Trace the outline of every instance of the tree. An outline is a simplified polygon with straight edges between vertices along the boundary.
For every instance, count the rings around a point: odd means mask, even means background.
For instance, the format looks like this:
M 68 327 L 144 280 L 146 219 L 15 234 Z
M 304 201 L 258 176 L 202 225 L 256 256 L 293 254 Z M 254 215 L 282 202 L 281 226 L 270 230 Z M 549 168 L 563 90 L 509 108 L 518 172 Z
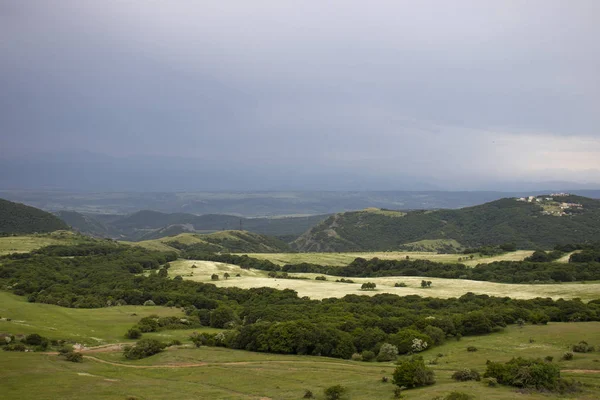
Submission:
M 224 274 L 224 278 L 227 279 L 230 277 L 230 274 L 226 272 Z
M 211 276 L 211 280 L 219 280 L 219 278 L 218 274 L 212 274 Z
M 409 389 L 412 388 L 435 384 L 434 372 L 430 368 L 426 367 L 423 358 L 419 356 L 414 356 L 410 359 L 399 363 L 393 374 L 393 383 L 400 387 L 400 388 L 405 387 Z
M 366 282 L 361 285 L 361 289 L 364 290 L 375 290 L 376 286 L 376 284 L 371 282 Z
M 214 310 L 210 314 L 210 326 L 214 328 L 223 328 L 229 322 L 234 321 L 238 318 L 231 308 L 224 306 L 220 306 Z

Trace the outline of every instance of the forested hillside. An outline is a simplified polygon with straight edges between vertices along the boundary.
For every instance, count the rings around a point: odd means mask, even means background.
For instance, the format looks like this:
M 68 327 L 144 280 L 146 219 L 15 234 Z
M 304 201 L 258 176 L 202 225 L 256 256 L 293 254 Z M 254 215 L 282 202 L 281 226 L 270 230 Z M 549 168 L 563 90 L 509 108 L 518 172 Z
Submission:
M 21 234 L 39 232 L 50 232 L 60 230 L 68 229 L 68 225 L 55 216 L 49 213 L 33 207 L 27 206 L 23 204 L 11 202 L 0 198 L 0 234 L 11 234 L 16 233 Z
M 425 240 L 443 239 L 456 241 L 465 247 L 475 247 L 508 243 L 514 243 L 519 248 L 529 249 L 538 248 L 548 249 L 558 244 L 591 242 L 600 240 L 600 201 L 571 195 L 562 197 L 557 201 L 519 201 L 513 198 L 503 199 L 477 206 L 456 210 L 414 211 L 403 214 L 395 214 L 388 212 L 374 212 L 370 210 L 337 214 L 330 217 L 304 234 L 291 244 L 298 251 L 383 251 L 400 249 L 413 243 Z M 563 203 L 579 205 L 561 209 Z
M 206 233 L 227 230 L 244 230 L 265 235 L 275 236 L 288 242 L 293 240 L 328 216 L 324 215 L 295 217 L 261 218 L 247 218 L 230 215 L 213 214 L 199 215 L 184 213 L 165 213 L 148 210 L 143 210 L 126 216 L 117 215 L 112 218 L 106 215 L 95 215 L 61 211 L 56 214 L 75 229 L 82 233 L 98 237 L 109 237 L 115 239 L 135 241 L 156 239 L 186 232 Z
M 246 231 L 222 231 L 208 234 L 181 233 L 174 236 L 163 237 L 158 239 L 130 243 L 150 249 L 163 250 L 179 250 L 191 247 L 198 251 L 207 252 L 240 253 L 271 253 L 288 252 L 292 251 L 288 244 L 274 237 L 259 234 Z

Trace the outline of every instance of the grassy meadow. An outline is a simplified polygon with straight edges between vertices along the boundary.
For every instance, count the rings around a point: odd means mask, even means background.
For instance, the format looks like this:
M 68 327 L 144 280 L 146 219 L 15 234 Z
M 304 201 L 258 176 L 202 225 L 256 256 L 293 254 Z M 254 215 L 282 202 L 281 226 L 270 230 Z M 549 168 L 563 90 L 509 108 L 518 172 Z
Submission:
M 320 299 L 334 297 L 342 297 L 349 294 L 359 294 L 372 295 L 380 293 L 390 293 L 402 296 L 411 295 L 446 298 L 457 297 L 469 292 L 494 296 L 524 299 L 543 297 L 571 299 L 580 298 L 584 301 L 600 298 L 600 282 L 543 284 L 511 284 L 466 280 L 419 277 L 404 277 L 351 278 L 355 283 L 334 282 L 341 277 L 327 276 L 326 282 L 313 279 L 321 274 L 305 273 L 291 273 L 290 276 L 301 277 L 308 279 L 277 279 L 269 278 L 266 271 L 243 269 L 235 265 L 207 261 L 179 260 L 171 263 L 168 276 L 174 277 L 180 275 L 185 279 L 203 282 L 210 282 L 222 287 L 238 287 L 242 288 L 269 287 L 280 289 L 291 289 L 297 291 L 299 296 L 307 296 L 314 299 Z M 373 291 L 364 291 L 359 288 L 366 282 L 373 282 L 377 284 L 377 289 Z M 432 281 L 432 287 L 424 289 L 420 286 L 422 280 Z M 408 287 L 393 287 L 396 282 L 404 282 Z M 217 282 L 211 280 L 211 274 L 218 274 L 220 278 Z M 223 273 L 227 273 L 231 276 L 226 280 Z
M 337 383 L 348 388 L 349 399 L 392 399 L 394 384 L 381 382 L 381 376 L 391 377 L 394 363 L 368 363 L 318 357 L 266 354 L 211 347 L 192 348 L 181 346 L 142 360 L 128 361 L 118 352 L 95 353 L 87 355 L 83 363 L 69 363 L 54 355 L 38 353 L 16 353 L 4 352 L 0 358 L 0 389 L 5 400 L 28 399 L 126 399 L 131 396 L 137 399 L 192 399 L 300 399 L 308 388 L 319 399 L 324 399 L 323 389 Z M 456 391 L 472 394 L 477 399 L 506 400 L 524 396 L 514 388 L 499 386 L 491 389 L 482 382 L 454 382 L 450 375 L 456 370 L 467 367 L 484 373 L 486 360 L 507 361 L 513 356 L 536 357 L 553 356 L 563 371 L 562 377 L 572 377 L 585 383 L 584 391 L 571 397 L 586 400 L 597 399 L 600 393 L 600 353 L 576 354 L 572 361 L 559 361 L 562 354 L 581 339 L 593 343 L 600 343 L 600 322 L 588 323 L 553 323 L 543 326 L 510 327 L 501 332 L 486 336 L 466 337 L 459 341 L 452 341 L 421 353 L 427 362 L 437 359 L 437 365 L 431 365 L 436 375 L 436 385 L 404 392 L 405 398 L 427 400 Z M 556 399 L 565 397 L 545 393 L 529 392 L 526 399 Z M 466 352 L 468 346 L 477 346 L 478 352 Z
M 464 258 L 466 255 L 458 254 L 440 254 L 433 252 L 395 251 L 387 252 L 355 252 L 333 253 L 251 253 L 246 255 L 254 258 L 265 259 L 280 265 L 301 263 L 305 262 L 323 265 L 340 266 L 347 265 L 359 257 L 367 259 L 377 258 L 381 259 L 390 260 L 404 259 L 408 256 L 411 259 L 424 259 L 437 262 L 452 263 L 458 263 L 460 258 Z M 488 263 L 496 261 L 520 261 L 534 253 L 530 250 L 518 250 L 518 251 L 506 253 L 498 256 L 477 256 L 470 260 L 459 261 L 469 266 L 474 266 L 480 263 Z
M 0 255 L 4 255 L 14 253 L 23 253 L 32 251 L 50 245 L 60 245 L 71 244 L 86 240 L 85 238 L 69 231 L 56 231 L 56 232 L 44 234 L 37 234 L 17 236 L 8 236 L 0 237 Z
M 155 314 L 159 316 L 184 316 L 181 309 L 155 306 L 124 306 L 93 309 L 84 309 L 66 308 L 54 305 L 27 302 L 26 298 L 2 291 L 0 291 L 0 333 L 5 332 L 16 334 L 24 334 L 37 333 L 51 339 L 62 339 L 80 343 L 89 346 L 132 341 L 124 338 L 125 332 L 138 322 L 141 318 Z M 156 337 L 162 340 L 186 339 L 192 331 L 200 331 L 197 329 L 187 330 L 162 331 L 145 334 L 149 337 Z M 212 328 L 202 328 L 201 331 L 219 331 Z

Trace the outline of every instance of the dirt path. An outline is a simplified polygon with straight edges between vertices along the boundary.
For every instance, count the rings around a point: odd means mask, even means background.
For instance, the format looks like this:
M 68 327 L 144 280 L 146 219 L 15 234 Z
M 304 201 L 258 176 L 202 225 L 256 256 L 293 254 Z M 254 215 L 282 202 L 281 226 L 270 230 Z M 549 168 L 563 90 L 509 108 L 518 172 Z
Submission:
M 207 365 L 207 363 L 178 363 L 174 364 L 154 365 L 133 365 L 121 363 L 113 362 L 105 360 L 93 356 L 83 355 L 84 358 L 98 362 L 115 366 L 131 368 L 144 369 L 174 368 L 198 367 Z
M 134 365 L 104 360 L 93 356 L 85 355 L 83 357 L 90 360 L 115 366 L 130 368 L 149 369 L 172 368 L 187 368 L 192 367 L 215 366 L 226 366 L 262 364 L 282 364 L 291 363 L 295 364 L 304 363 L 313 363 L 313 361 L 271 361 L 267 360 L 261 361 L 251 361 L 229 362 L 205 362 L 191 363 L 187 362 L 156 365 Z M 350 364 L 331 362 L 321 362 L 318 364 L 323 364 L 348 367 L 354 367 Z

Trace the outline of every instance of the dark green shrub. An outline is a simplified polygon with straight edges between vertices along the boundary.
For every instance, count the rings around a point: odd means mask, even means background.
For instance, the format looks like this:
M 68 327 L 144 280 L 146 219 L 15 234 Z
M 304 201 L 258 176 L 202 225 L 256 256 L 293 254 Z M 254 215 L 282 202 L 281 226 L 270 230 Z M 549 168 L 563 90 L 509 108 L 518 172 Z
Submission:
M 374 352 L 367 350 L 365 350 L 361 353 L 362 357 L 362 361 L 369 362 L 374 360 L 376 356 Z
M 474 352 L 478 351 L 477 347 L 473 346 L 469 346 L 468 348 L 467 346 L 467 351 L 470 352 Z
M 312 391 L 310 390 L 306 390 L 304 396 L 302 397 L 306 399 L 310 399 L 314 398 L 314 395 Z
M 344 387 L 340 385 L 334 385 L 324 390 L 325 398 L 328 400 L 339 400 L 345 398 L 345 396 L 347 392 L 347 388 Z
M 546 356 L 545 359 L 545 361 L 550 362 L 552 362 L 554 357 L 552 356 Z
M 64 356 L 66 361 L 75 362 L 79 363 L 82 362 L 83 362 L 83 356 L 81 353 L 77 352 L 71 352 L 73 351 L 62 354 L 62 356 Z
M 595 350 L 594 346 L 590 346 L 587 342 L 583 341 L 581 341 L 577 344 L 572 346 L 572 351 L 575 352 L 583 353 L 592 352 Z
M 26 348 L 26 346 L 22 343 L 16 343 L 12 344 L 9 344 L 5 346 L 3 346 L 3 350 L 6 351 L 25 352 Z
M 452 378 L 453 379 L 457 381 L 467 381 L 471 380 L 480 381 L 481 379 L 480 374 L 476 371 L 472 370 L 468 368 L 465 368 L 460 370 L 453 373 Z
M 498 383 L 515 387 L 551 390 L 556 390 L 560 376 L 560 368 L 555 364 L 546 362 L 541 359 L 525 359 L 520 357 L 513 359 L 506 363 L 488 362 L 486 371 L 483 377 L 491 377 L 497 379 Z
M 142 331 L 141 333 L 140 329 L 134 327 L 134 328 L 129 329 L 125 335 L 126 338 L 131 339 L 139 339 L 142 335 Z
M 64 354 L 69 353 L 74 351 L 73 348 L 73 346 L 69 345 L 65 345 L 58 350 L 59 354 Z
M 571 352 L 565 352 L 562 357 L 562 359 L 568 361 L 573 359 L 574 357 L 573 353 Z
M 139 359 L 148 357 L 158 353 L 162 351 L 168 345 L 155 339 L 142 339 L 137 342 L 135 346 L 126 346 L 124 352 L 124 356 L 129 359 Z
M 418 356 L 414 356 L 410 359 L 399 363 L 393 374 L 393 383 L 400 387 L 410 388 L 431 385 L 435 383 L 434 373 L 430 368 L 426 367 L 422 357 Z

